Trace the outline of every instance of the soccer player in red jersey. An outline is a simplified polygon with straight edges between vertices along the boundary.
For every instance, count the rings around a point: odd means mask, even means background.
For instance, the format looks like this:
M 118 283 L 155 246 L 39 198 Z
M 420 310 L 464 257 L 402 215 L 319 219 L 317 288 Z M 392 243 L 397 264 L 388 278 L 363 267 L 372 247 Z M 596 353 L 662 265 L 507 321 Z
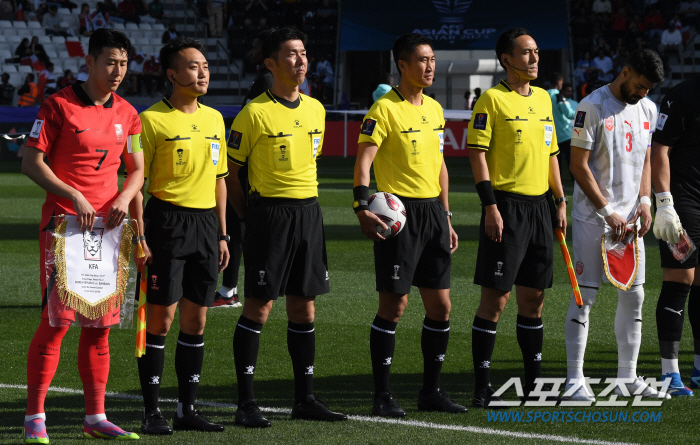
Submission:
M 86 82 L 76 84 L 53 95 L 42 105 L 29 137 L 21 171 L 48 192 L 42 211 L 40 234 L 40 270 L 43 299 L 41 322 L 30 344 L 27 366 L 28 399 L 24 427 L 24 443 L 49 443 L 45 425 L 44 403 L 47 391 L 58 366 L 61 342 L 75 316 L 75 311 L 64 311 L 59 315 L 66 320 L 60 327 L 51 326 L 47 309 L 48 297 L 45 267 L 46 233 L 54 215 L 67 214 L 77 215 L 81 230 L 91 230 L 96 217 L 103 213 L 108 229 L 119 225 L 127 215 L 129 204 L 143 184 L 144 165 L 138 136 L 141 132 L 141 125 L 136 109 L 114 93 L 125 76 L 131 44 L 125 33 L 108 29 L 99 29 L 92 34 L 86 59 L 90 74 Z M 106 420 L 104 401 L 110 361 L 108 337 L 110 327 L 102 328 L 82 328 L 79 342 L 78 367 L 84 389 L 86 412 L 83 433 L 85 438 L 138 439 L 138 435 L 127 432 Z M 120 194 L 117 172 L 122 157 L 130 173 Z M 131 143 L 131 135 L 135 135 L 136 144 Z

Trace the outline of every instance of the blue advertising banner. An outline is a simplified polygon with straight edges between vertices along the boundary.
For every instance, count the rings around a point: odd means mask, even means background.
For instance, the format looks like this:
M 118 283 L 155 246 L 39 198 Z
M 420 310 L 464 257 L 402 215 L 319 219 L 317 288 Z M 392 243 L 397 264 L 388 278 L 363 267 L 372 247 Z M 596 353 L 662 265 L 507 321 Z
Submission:
M 512 27 L 524 27 L 531 32 L 540 49 L 560 49 L 568 46 L 566 5 L 563 0 L 540 0 L 536 1 L 518 0 L 392 0 L 386 1 L 366 0 L 341 1 L 341 26 L 340 51 L 383 51 L 391 48 L 396 37 L 411 32 L 424 34 L 432 39 L 435 50 L 493 49 L 499 34 Z

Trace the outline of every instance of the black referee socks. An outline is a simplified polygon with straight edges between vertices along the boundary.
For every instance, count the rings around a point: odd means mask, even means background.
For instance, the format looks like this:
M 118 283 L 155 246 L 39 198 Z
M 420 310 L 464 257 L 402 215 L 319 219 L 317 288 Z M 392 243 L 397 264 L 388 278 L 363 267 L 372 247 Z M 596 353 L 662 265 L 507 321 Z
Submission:
M 680 341 L 682 336 L 684 320 L 684 311 L 686 302 L 691 286 L 686 284 L 670 281 L 663 281 L 661 290 L 656 309 L 657 333 L 659 341 L 661 359 L 678 359 Z
M 532 389 L 534 384 L 535 378 L 541 377 L 541 366 L 543 343 L 543 324 L 541 318 L 528 318 L 517 314 L 517 338 L 523 357 L 525 376 L 524 388 Z
M 313 380 L 315 349 L 315 330 L 314 323 L 302 324 L 294 323 L 288 322 L 287 340 L 288 350 L 292 361 L 294 377 L 295 391 L 295 404 L 300 403 L 305 401 L 307 396 L 313 394 Z
M 370 334 L 370 348 L 375 391 L 375 396 L 380 393 L 385 392 L 390 392 L 389 381 L 390 370 L 395 348 L 395 334 L 397 323 L 386 320 L 376 315 L 372 324 Z
M 472 328 L 472 351 L 475 376 L 475 388 L 478 390 L 490 386 L 490 370 L 491 360 L 495 344 L 497 322 L 486 320 L 479 317 L 475 316 Z
M 241 315 L 238 321 L 234 334 L 233 341 L 233 348 L 238 390 L 238 407 L 247 402 L 255 400 L 253 390 L 253 380 L 259 349 L 259 338 L 263 325 L 252 321 Z
M 188 410 L 194 405 L 195 400 L 202 369 L 204 356 L 204 346 L 203 335 L 189 335 L 180 331 L 177 342 L 175 358 L 175 368 L 178 381 L 178 401 L 182 404 L 183 410 L 183 414 L 188 414 Z
M 148 412 L 158 408 L 158 397 L 164 365 L 164 348 L 166 337 L 154 335 L 146 332 L 146 353 L 137 359 L 138 370 L 145 410 Z
M 421 340 L 421 345 L 424 362 L 424 369 L 423 392 L 426 393 L 434 392 L 439 388 L 441 368 L 445 358 L 449 337 L 450 324 L 449 320 L 445 321 L 439 321 L 431 320 L 426 316 L 424 319 Z

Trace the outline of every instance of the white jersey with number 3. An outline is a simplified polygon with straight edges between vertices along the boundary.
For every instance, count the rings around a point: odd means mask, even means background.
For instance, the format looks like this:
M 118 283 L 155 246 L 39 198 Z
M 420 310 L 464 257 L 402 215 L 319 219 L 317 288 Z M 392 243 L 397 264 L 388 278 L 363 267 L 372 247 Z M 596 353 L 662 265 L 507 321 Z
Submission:
M 607 85 L 595 91 L 581 101 L 577 108 L 571 136 L 571 145 L 591 151 L 588 164 L 601 193 L 609 202 L 616 213 L 630 221 L 637 207 L 643 168 L 647 151 L 651 142 L 651 136 L 657 120 L 657 107 L 651 100 L 644 98 L 634 105 L 627 104 L 615 98 Z M 575 184 L 572 217 L 590 223 L 605 225 L 605 221 L 577 184 Z

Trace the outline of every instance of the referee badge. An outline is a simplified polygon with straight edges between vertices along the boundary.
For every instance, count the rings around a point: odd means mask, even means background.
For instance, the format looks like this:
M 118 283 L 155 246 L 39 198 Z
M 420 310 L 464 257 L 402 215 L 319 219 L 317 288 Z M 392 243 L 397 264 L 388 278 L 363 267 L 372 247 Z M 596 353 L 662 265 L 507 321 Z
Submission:
M 553 138 L 553 133 L 554 129 L 552 125 L 544 125 L 544 140 L 547 146 L 550 146 Z
M 374 129 L 376 125 L 377 121 L 372 119 L 366 119 L 363 123 L 361 129 L 361 133 L 367 135 L 372 136 Z
M 220 144 L 217 142 L 211 142 L 210 144 L 211 148 L 211 152 L 213 163 L 215 166 L 217 165 L 219 160 Z
M 485 113 L 477 113 L 474 117 L 474 123 L 473 128 L 477 130 L 486 130 L 486 125 L 488 117 L 489 116 Z
M 313 158 L 315 159 L 317 155 L 318 150 L 321 142 L 321 138 L 319 137 L 313 137 Z

